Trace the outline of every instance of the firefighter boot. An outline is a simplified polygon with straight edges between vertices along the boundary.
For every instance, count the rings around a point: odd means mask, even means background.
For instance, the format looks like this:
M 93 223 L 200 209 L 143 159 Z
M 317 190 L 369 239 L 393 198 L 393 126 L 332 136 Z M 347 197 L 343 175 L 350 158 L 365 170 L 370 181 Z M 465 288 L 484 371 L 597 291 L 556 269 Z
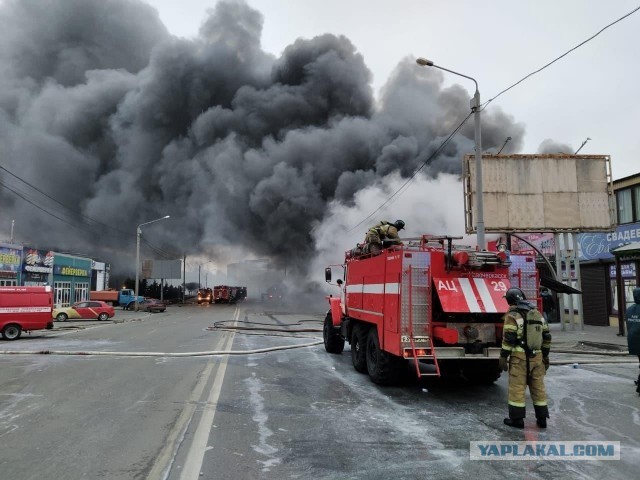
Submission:
M 505 418 L 504 420 L 504 424 L 508 426 L 520 429 L 524 429 L 524 423 L 523 419 L 519 419 Z
M 536 422 L 539 428 L 547 428 L 547 418 L 549 418 L 548 407 L 546 406 L 538 406 L 534 405 L 535 412 L 536 416 Z
M 525 407 L 521 407 L 517 406 L 509 405 L 509 418 L 504 418 L 504 424 L 511 427 L 515 428 L 524 429 L 524 419 L 526 415 L 526 411 Z

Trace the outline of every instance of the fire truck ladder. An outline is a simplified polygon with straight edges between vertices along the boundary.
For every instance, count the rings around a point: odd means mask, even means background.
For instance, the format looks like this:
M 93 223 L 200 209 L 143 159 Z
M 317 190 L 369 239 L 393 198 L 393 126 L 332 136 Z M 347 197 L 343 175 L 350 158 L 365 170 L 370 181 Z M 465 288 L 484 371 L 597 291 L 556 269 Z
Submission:
M 415 267 L 410 265 L 408 270 L 409 288 L 409 337 L 413 359 L 418 377 L 436 376 L 440 378 L 440 368 L 435 353 L 432 336 L 430 334 L 430 330 L 431 308 L 428 301 L 431 294 L 431 290 L 428 272 L 429 268 Z M 420 370 L 418 356 L 414 336 L 414 327 L 417 327 L 421 337 L 425 337 L 425 331 L 428 339 L 428 348 L 420 348 L 420 350 L 425 350 L 426 355 L 421 353 L 420 358 L 433 360 L 436 369 L 435 373 L 422 373 Z M 416 321 L 414 321 L 414 309 L 416 312 Z

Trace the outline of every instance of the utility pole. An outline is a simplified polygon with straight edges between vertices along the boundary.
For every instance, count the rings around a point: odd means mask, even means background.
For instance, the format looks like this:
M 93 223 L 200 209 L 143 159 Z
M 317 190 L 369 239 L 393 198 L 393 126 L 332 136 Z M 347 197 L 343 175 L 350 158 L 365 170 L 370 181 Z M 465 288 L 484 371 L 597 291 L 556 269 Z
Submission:
M 185 303 L 186 287 L 186 253 L 183 258 L 183 290 L 182 301 L 183 305 Z

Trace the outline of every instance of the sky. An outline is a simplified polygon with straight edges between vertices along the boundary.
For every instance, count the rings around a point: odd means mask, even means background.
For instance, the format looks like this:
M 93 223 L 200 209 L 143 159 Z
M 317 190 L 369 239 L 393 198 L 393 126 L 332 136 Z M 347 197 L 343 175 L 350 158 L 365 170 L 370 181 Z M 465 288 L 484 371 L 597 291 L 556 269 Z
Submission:
M 469 112 L 474 82 L 451 73 L 415 65 L 419 56 L 476 79 L 483 102 L 575 46 L 638 6 L 630 2 L 562 1 L 510 2 L 436 1 L 237 0 L 0 0 L 0 241 L 8 239 L 11 222 L 15 219 L 15 239 L 32 247 L 84 253 L 126 272 L 132 270 L 136 226 L 170 214 L 170 219 L 143 228 L 142 258 L 191 258 L 190 266 L 210 262 L 210 271 L 247 258 L 270 258 L 281 268 L 303 275 L 340 260 L 341 253 L 362 241 L 369 225 L 382 219 L 406 221 L 405 237 L 426 233 L 460 235 L 464 229 L 460 176 L 462 155 L 474 151 L 473 123 L 468 122 L 441 152 L 439 146 Z M 640 68 L 635 51 L 640 13 L 636 13 L 493 101 L 482 113 L 483 151 L 496 152 L 511 137 L 503 153 L 573 152 L 591 137 L 580 153 L 611 155 L 614 179 L 638 173 L 638 114 L 634 96 Z M 394 201 L 377 209 L 381 201 L 392 197 Z
M 248 3 L 264 15 L 262 49 L 277 55 L 298 38 L 310 38 L 327 33 L 345 35 L 353 42 L 373 74 L 373 87 L 376 94 L 383 87 L 401 59 L 425 57 L 444 67 L 476 78 L 483 102 L 591 36 L 607 25 L 640 5 L 637 0 L 609 2 L 590 0 L 485 1 L 463 0 L 444 1 L 422 0 L 377 1 L 365 0 L 249 0 Z M 640 11 L 603 32 L 588 43 L 493 102 L 526 126 L 522 153 L 536 153 L 541 143 L 548 138 L 578 150 L 585 138 L 591 138 L 580 153 L 611 155 L 613 178 L 617 179 L 640 172 L 640 137 L 637 133 L 640 117 L 634 101 L 640 70 L 637 54 Z M 215 2 L 203 0 L 147 0 L 158 10 L 160 17 L 172 34 L 191 38 L 196 34 L 206 12 Z M 460 83 L 472 96 L 473 82 L 451 75 L 445 75 L 445 84 Z

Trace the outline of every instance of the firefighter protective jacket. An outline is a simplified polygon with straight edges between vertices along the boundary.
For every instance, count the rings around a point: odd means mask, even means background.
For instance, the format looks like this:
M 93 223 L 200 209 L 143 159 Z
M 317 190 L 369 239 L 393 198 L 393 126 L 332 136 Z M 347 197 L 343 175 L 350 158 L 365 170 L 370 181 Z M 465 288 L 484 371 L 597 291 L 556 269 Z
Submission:
M 392 224 L 386 221 L 381 221 L 380 223 L 370 228 L 367 236 L 376 236 L 383 240 L 387 239 L 392 240 L 399 240 L 399 236 L 396 227 Z

